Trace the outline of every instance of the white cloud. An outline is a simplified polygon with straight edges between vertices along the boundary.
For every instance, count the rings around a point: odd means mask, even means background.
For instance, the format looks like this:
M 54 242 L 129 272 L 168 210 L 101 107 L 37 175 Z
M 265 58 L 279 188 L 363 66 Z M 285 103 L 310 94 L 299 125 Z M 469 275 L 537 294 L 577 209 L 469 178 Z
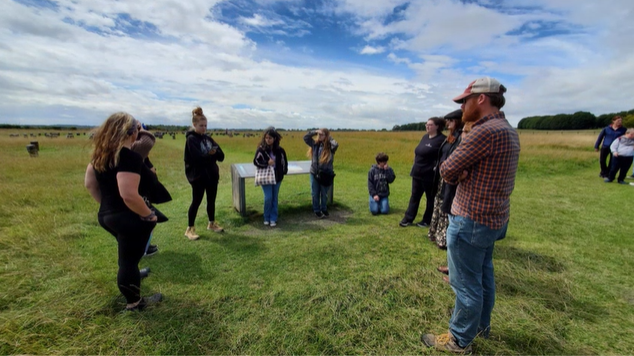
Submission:
M 363 54 L 368 54 L 370 55 L 382 53 L 385 51 L 385 48 L 381 46 L 374 47 L 367 45 L 358 53 Z

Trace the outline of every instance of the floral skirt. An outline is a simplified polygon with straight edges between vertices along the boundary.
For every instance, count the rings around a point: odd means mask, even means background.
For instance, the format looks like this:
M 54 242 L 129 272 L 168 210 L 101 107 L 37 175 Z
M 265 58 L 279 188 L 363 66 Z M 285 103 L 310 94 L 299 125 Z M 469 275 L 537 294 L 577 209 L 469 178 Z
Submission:
M 439 179 L 438 189 L 434 200 L 434 204 L 433 213 L 431 221 L 428 232 L 428 237 L 431 241 L 435 241 L 438 247 L 444 249 L 446 248 L 446 233 L 449 222 L 448 219 L 448 215 L 442 211 L 443 198 L 442 193 L 443 180 Z

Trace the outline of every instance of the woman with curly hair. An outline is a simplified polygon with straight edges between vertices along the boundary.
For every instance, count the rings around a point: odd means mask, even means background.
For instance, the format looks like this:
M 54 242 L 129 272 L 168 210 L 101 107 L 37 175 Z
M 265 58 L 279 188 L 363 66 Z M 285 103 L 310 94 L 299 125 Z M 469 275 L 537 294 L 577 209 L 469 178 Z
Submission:
M 85 185 L 91 195 L 100 205 L 98 216 L 99 224 L 117 239 L 118 247 L 118 265 L 117 284 L 127 303 L 126 310 L 142 310 L 149 304 L 159 302 L 163 296 L 159 293 L 146 298 L 140 295 L 141 276 L 138 265 L 145 252 L 146 245 L 157 220 L 155 213 L 148 207 L 138 191 L 141 180 L 141 171 L 144 163 L 140 155 L 131 150 L 131 145 L 137 139 L 140 123 L 129 114 L 121 112 L 111 115 L 97 130 L 93 138 L 94 150 L 85 174 Z
M 262 168 L 273 167 L 275 179 L 275 184 L 267 184 L 261 186 L 264 194 L 264 224 L 273 227 L 277 226 L 278 216 L 278 199 L 279 189 L 284 176 L 288 171 L 288 162 L 285 150 L 280 145 L 281 135 L 273 128 L 271 127 L 266 129 L 256 152 L 253 162 L 256 167 Z

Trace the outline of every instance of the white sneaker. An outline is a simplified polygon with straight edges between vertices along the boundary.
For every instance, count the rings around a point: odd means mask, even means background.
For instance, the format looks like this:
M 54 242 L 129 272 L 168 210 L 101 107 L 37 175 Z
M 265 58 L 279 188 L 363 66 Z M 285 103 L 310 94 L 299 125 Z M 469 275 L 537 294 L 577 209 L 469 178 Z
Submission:
M 270 224 L 271 227 L 275 227 L 277 225 L 275 221 L 271 221 Z
M 264 225 L 268 226 L 270 224 L 269 221 L 264 221 Z

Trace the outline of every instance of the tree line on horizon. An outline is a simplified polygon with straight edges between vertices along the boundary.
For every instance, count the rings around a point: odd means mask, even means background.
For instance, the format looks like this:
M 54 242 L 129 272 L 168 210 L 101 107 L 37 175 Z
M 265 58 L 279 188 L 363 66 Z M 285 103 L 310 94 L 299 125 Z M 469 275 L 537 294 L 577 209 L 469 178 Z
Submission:
M 578 130 L 602 128 L 610 124 L 613 118 L 617 115 L 623 117 L 623 126 L 628 127 L 634 127 L 634 109 L 631 110 L 604 114 L 597 116 L 589 112 L 580 111 L 572 114 L 562 114 L 526 117 L 520 120 L 517 127 L 519 129 L 542 130 Z M 422 122 L 410 123 L 402 125 L 395 125 L 391 131 L 425 131 L 425 121 Z

